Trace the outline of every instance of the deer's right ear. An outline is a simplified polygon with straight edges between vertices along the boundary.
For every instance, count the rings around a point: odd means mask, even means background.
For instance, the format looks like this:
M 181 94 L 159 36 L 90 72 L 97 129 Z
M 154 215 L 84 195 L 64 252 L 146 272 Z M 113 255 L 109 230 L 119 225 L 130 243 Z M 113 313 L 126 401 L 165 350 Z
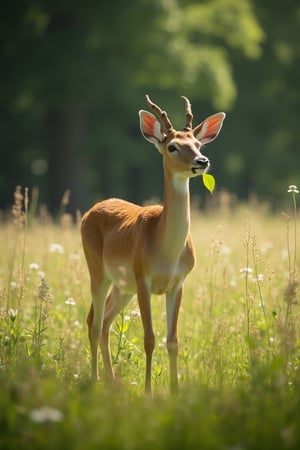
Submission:
M 162 130 L 160 123 L 154 115 L 144 110 L 139 110 L 140 121 L 140 125 L 141 131 L 143 135 L 148 141 L 156 145 L 162 143 L 165 137 L 165 135 Z

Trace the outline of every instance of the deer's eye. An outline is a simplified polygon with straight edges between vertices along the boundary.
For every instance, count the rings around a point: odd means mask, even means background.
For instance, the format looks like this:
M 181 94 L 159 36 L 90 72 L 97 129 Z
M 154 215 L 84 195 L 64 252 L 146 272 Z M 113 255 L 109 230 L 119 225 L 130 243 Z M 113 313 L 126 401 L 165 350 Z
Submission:
M 173 144 L 171 144 L 168 146 L 168 150 L 171 154 L 172 153 L 176 151 L 178 151 L 177 147 Z

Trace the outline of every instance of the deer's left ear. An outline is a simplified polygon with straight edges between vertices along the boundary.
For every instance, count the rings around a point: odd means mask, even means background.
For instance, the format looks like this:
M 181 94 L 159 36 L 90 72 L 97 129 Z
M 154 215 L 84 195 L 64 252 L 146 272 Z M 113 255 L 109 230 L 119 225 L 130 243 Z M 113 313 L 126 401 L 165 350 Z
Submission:
M 203 144 L 213 141 L 217 137 L 222 127 L 223 122 L 226 116 L 224 112 L 220 112 L 213 115 L 204 120 L 203 122 L 193 129 L 193 133 L 196 138 Z
M 140 122 L 140 127 L 143 135 L 148 141 L 156 145 L 162 143 L 165 137 L 165 135 L 162 130 L 160 123 L 154 115 L 144 110 L 139 110 Z

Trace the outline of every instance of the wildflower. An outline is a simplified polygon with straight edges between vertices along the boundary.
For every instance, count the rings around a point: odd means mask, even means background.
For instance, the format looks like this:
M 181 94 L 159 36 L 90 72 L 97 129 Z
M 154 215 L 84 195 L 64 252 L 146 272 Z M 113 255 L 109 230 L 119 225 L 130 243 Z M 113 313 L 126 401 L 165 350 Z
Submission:
M 17 288 L 17 283 L 15 281 L 11 281 L 10 283 L 10 287 L 13 289 Z
M 296 185 L 290 185 L 287 192 L 290 193 L 294 193 L 298 194 L 299 192 L 299 191 Z
M 241 268 L 240 271 L 241 276 L 245 276 L 244 277 L 248 274 L 250 276 L 252 275 L 253 271 L 253 269 L 249 267 L 243 267 L 245 268 Z
M 42 301 L 46 302 L 47 303 L 51 303 L 52 301 L 52 297 L 50 293 L 49 292 L 49 287 L 45 279 L 43 278 L 42 277 L 38 286 L 38 298 Z
M 51 422 L 55 422 L 57 423 L 62 421 L 64 417 L 62 412 L 54 408 L 47 406 L 41 406 L 43 407 L 31 410 L 30 414 L 30 418 L 33 422 L 40 423 Z
M 17 225 L 21 226 L 24 224 L 25 220 L 25 215 L 23 209 L 23 205 L 24 197 L 22 193 L 22 189 L 21 186 L 17 186 L 15 191 L 14 194 L 14 203 L 12 207 L 12 212 L 14 219 L 14 223 Z
M 76 305 L 76 301 L 72 298 L 71 297 L 69 298 L 65 301 L 65 304 L 73 306 Z
M 130 313 L 132 317 L 139 317 L 140 315 L 140 311 L 139 309 L 135 309 L 130 312 Z
M 50 252 L 54 253 L 63 254 L 64 252 L 64 248 L 61 244 L 57 243 L 51 243 L 49 249 Z
M 11 321 L 11 322 L 15 322 L 18 312 L 18 310 L 11 308 L 9 308 L 7 312 L 8 315 Z
M 38 270 L 39 268 L 39 264 L 35 263 L 30 263 L 29 266 L 29 270 L 31 271 Z

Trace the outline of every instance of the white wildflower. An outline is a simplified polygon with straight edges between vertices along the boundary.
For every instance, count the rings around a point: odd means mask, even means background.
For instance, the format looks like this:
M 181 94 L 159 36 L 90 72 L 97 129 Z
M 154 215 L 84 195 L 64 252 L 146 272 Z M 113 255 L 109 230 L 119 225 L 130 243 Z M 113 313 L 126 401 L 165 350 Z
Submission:
M 13 322 L 16 318 L 18 314 L 18 310 L 17 309 L 9 308 L 7 312 L 8 315 Z
M 240 273 L 242 277 L 246 277 L 246 275 L 251 276 L 253 272 L 253 269 L 249 267 L 245 267 L 240 269 Z
M 257 279 L 258 282 L 263 282 L 264 278 L 264 275 L 262 274 L 258 274 Z
M 65 304 L 73 306 L 76 305 L 76 300 L 75 302 L 74 298 L 70 297 L 65 301 Z
M 47 406 L 42 406 L 42 407 L 35 409 L 31 410 L 30 413 L 30 419 L 34 422 L 38 423 L 53 422 L 60 422 L 63 420 L 64 416 L 62 412 L 57 409 Z
M 139 309 L 135 309 L 130 312 L 130 313 L 132 317 L 140 317 L 140 311 Z
M 64 248 L 61 244 L 57 243 L 51 243 L 49 249 L 50 252 L 54 253 L 63 254 L 64 252 Z
M 294 193 L 298 194 L 299 192 L 299 191 L 296 185 L 290 185 L 287 192 L 290 193 Z

